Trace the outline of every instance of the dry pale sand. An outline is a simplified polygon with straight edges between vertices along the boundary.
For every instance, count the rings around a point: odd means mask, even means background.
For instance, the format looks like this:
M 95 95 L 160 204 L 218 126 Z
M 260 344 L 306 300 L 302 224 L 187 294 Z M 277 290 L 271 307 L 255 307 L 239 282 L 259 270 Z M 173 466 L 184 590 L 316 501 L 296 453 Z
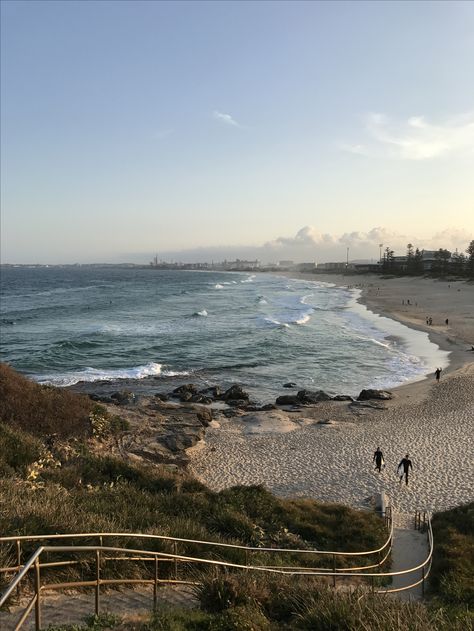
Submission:
M 363 276 L 356 281 L 363 284 L 361 300 L 372 310 L 430 332 L 430 339 L 451 352 L 451 369 L 444 371 L 439 385 L 431 378 L 394 390 L 395 398 L 379 410 L 364 409 L 355 411 L 348 404 L 330 403 L 270 417 L 219 419 L 220 427 L 207 430 L 205 445 L 192 455 L 191 470 L 211 488 L 219 489 L 238 484 L 262 484 L 280 496 L 306 497 L 358 506 L 364 505 L 368 497 L 384 489 L 399 512 L 408 513 L 417 509 L 440 510 L 474 500 L 474 422 L 474 353 L 468 350 L 474 342 L 474 286 L 465 282 L 451 283 L 420 279 L 383 280 L 376 277 Z M 408 487 L 399 484 L 396 469 L 399 461 L 408 451 L 413 462 L 414 470 Z M 387 468 L 379 475 L 373 471 L 372 454 L 379 444 L 384 452 Z M 315 278 L 341 284 L 356 284 L 353 279 L 332 276 Z M 335 424 L 321 425 L 319 419 L 332 419 Z M 425 319 L 429 314 L 435 324 L 427 328 Z M 402 305 L 408 298 L 413 305 Z M 313 275 L 305 275 L 305 279 L 314 279 Z

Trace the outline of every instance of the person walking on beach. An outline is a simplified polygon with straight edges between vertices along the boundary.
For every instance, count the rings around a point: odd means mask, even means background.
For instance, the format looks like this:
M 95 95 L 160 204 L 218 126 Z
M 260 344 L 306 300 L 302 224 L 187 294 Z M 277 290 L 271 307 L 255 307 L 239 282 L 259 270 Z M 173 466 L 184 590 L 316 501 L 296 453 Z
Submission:
M 397 472 L 399 476 L 400 480 L 399 480 L 401 485 L 404 475 L 405 477 L 405 482 L 408 486 L 408 477 L 410 468 L 413 470 L 412 462 L 409 458 L 408 452 L 398 465 Z
M 437 382 L 439 383 L 440 379 L 441 372 L 442 370 L 441 368 L 437 368 L 435 371 L 435 377 Z
M 384 462 L 383 453 L 380 448 L 381 447 L 377 447 L 377 449 L 374 454 L 373 458 L 373 462 L 375 462 L 375 468 L 380 474 L 381 472 L 382 466 L 384 466 Z

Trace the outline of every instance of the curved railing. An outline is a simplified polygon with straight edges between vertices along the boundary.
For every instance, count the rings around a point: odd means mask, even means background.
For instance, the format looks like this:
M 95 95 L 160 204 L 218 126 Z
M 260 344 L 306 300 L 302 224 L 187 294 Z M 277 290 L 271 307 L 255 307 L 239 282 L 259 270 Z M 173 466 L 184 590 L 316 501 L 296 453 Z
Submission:
M 156 607 L 158 587 L 161 583 L 173 583 L 196 584 L 196 582 L 178 577 L 178 564 L 198 564 L 233 570 L 245 570 L 270 574 L 332 578 L 333 584 L 340 578 L 368 580 L 372 592 L 385 594 L 408 590 L 425 583 L 430 571 L 433 551 L 433 536 L 430 517 L 425 512 L 422 526 L 420 517 L 415 516 L 415 526 L 426 529 L 429 546 L 429 551 L 425 560 L 417 566 L 395 572 L 382 572 L 380 568 L 385 559 L 376 564 L 362 568 L 334 568 L 334 556 L 366 556 L 383 551 L 391 544 L 393 532 L 393 522 L 389 515 L 389 536 L 383 547 L 376 550 L 357 552 L 338 552 L 314 550 L 291 550 L 295 553 L 333 555 L 333 568 L 282 567 L 232 563 L 232 562 L 165 552 L 103 545 L 103 537 L 135 537 L 139 539 L 165 539 L 173 542 L 192 543 L 200 543 L 206 546 L 228 547 L 252 551 L 289 552 L 289 549 L 261 548 L 247 547 L 238 545 L 199 541 L 158 535 L 137 535 L 130 533 L 88 533 L 65 535 L 44 535 L 0 538 L 0 542 L 12 542 L 29 540 L 38 541 L 52 539 L 58 540 L 76 537 L 97 537 L 102 538 L 100 545 L 42 546 L 37 549 L 20 569 L 0 599 L 0 606 L 7 602 L 28 575 L 34 569 L 34 594 L 14 627 L 15 631 L 20 629 L 34 607 L 35 611 L 35 627 L 38 631 L 41 627 L 41 597 L 43 592 L 50 590 L 75 587 L 95 587 L 95 613 L 99 613 L 100 608 L 101 586 L 124 584 L 130 585 L 139 584 L 153 584 L 153 606 Z M 40 563 L 41 555 L 51 552 L 73 555 L 93 553 L 95 560 L 95 579 L 86 581 L 72 581 L 59 583 L 41 584 L 41 569 L 80 563 L 77 559 L 66 561 Z M 133 579 L 106 579 L 101 576 L 102 566 L 110 560 L 133 561 L 148 561 L 154 563 L 154 577 L 150 579 L 143 578 Z M 383 579 L 412 574 L 421 571 L 421 579 L 399 588 L 376 588 L 376 583 Z M 159 578 L 158 567 L 163 561 L 174 565 L 174 573 L 172 578 Z M 378 567 L 378 572 L 361 571 Z M 17 566 L 3 570 L 16 570 Z
M 250 553 L 255 552 L 273 554 L 293 554 L 305 556 L 330 556 L 333 560 L 332 569 L 337 570 L 334 560 L 340 557 L 367 557 L 378 555 L 378 562 L 369 565 L 347 568 L 347 572 L 374 568 L 382 565 L 390 555 L 393 537 L 393 523 L 391 506 L 388 506 L 384 517 L 385 525 L 388 530 L 388 535 L 383 545 L 376 549 L 353 552 L 332 551 L 313 549 L 300 549 L 247 546 L 236 544 L 189 539 L 163 535 L 136 533 L 106 533 L 102 532 L 34 535 L 20 535 L 0 537 L 0 545 L 7 543 L 16 543 L 16 551 L 17 563 L 13 566 L 5 568 L 0 568 L 0 573 L 20 570 L 22 566 L 22 550 L 21 546 L 22 542 L 29 542 L 54 541 L 70 539 L 98 539 L 102 547 L 106 538 L 118 539 L 122 538 L 149 541 L 162 541 L 171 543 L 173 547 L 173 553 L 177 555 L 177 544 L 187 544 L 200 545 L 208 548 L 241 550 L 245 553 L 247 566 Z M 323 570 L 326 568 L 311 568 L 306 565 L 304 569 Z M 45 567 L 58 564 L 44 564 Z M 295 570 L 295 564 L 289 567 Z M 284 569 L 279 564 L 277 568 Z

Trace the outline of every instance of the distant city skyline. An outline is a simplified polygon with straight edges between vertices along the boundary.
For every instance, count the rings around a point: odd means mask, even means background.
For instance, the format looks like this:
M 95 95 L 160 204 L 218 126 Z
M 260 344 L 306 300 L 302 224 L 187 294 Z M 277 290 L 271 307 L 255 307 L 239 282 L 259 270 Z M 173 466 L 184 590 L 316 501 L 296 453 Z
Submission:
M 4 0 L 1 4 L 1 261 L 5 263 L 147 262 L 154 256 L 189 262 L 228 258 L 309 261 L 345 260 L 348 247 L 351 259 L 378 259 L 380 242 L 403 255 L 408 241 L 421 248 L 465 249 L 474 235 L 474 3 L 460 2 L 113 2 L 25 2 Z

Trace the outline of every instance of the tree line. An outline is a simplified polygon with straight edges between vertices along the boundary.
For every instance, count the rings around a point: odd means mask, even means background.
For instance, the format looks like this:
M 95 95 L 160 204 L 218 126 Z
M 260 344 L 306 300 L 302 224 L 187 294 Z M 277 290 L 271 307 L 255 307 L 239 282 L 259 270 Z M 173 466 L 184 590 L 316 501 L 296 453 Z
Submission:
M 385 249 L 382 261 L 382 270 L 386 273 L 393 273 L 411 275 L 419 275 L 430 274 L 434 276 L 442 276 L 451 275 L 463 277 L 474 278 L 474 239 L 469 244 L 465 253 L 456 251 L 453 253 L 446 249 L 440 248 L 434 253 L 434 260 L 429 270 L 424 268 L 423 257 L 423 251 L 416 247 L 410 243 L 407 245 L 406 258 L 403 262 L 397 261 L 393 251 L 388 247 Z

